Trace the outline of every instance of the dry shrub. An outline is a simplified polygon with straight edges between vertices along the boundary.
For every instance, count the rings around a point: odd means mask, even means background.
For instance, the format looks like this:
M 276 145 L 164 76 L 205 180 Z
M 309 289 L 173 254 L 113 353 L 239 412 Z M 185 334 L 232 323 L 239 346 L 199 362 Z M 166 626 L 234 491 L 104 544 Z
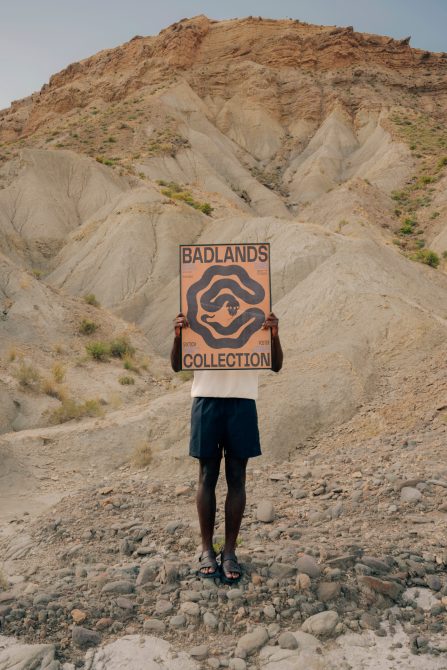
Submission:
M 109 394 L 108 399 L 108 403 L 111 408 L 115 410 L 120 408 L 121 407 L 122 407 L 123 402 L 120 393 L 113 392 Z
M 8 352 L 8 359 L 11 363 L 12 362 L 18 357 L 19 353 L 16 347 L 11 347 Z
M 65 351 L 64 347 L 62 343 L 57 342 L 53 344 L 53 350 L 56 354 L 60 355 L 64 353 Z
M 40 389 L 41 377 L 40 373 L 33 365 L 25 363 L 24 361 L 21 361 L 18 367 L 13 373 L 19 383 L 22 387 L 32 391 L 37 391 Z
M 41 388 L 42 392 L 51 397 L 56 398 L 63 402 L 67 398 L 66 394 L 65 389 L 61 387 L 52 380 L 47 378 L 42 381 Z
M 65 370 L 64 366 L 60 363 L 54 363 L 52 367 L 52 372 L 54 380 L 58 383 L 60 383 L 64 381 L 65 377 Z
M 144 468 L 150 465 L 153 459 L 152 449 L 148 442 L 142 442 L 137 444 L 132 453 L 131 460 L 134 466 L 140 468 Z
M 129 355 L 125 355 L 123 359 L 123 367 L 127 370 L 132 371 L 138 373 L 139 371 L 137 366 Z
M 8 581 L 1 567 L 0 569 L 0 591 L 5 591 L 8 589 L 9 585 Z
M 73 399 L 68 398 L 64 398 L 61 403 L 61 406 L 51 411 L 49 416 L 50 422 L 55 424 L 62 423 L 72 420 L 78 420 L 83 418 L 103 416 L 104 410 L 100 403 L 97 399 L 89 399 L 82 403 L 80 403 Z
M 151 358 L 147 356 L 145 356 L 141 359 L 140 363 L 140 367 L 145 371 L 147 371 L 148 370 L 151 363 Z

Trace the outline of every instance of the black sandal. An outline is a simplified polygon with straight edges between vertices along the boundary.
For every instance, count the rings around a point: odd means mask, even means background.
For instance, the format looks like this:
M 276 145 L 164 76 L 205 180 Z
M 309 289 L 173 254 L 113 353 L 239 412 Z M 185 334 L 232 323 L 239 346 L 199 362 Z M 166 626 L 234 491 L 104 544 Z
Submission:
M 235 584 L 241 579 L 242 575 L 242 569 L 240 564 L 238 563 L 236 555 L 234 553 L 230 555 L 224 556 L 223 551 L 221 554 L 221 577 L 222 581 L 226 584 Z M 229 573 L 238 573 L 238 576 L 233 578 L 228 576 Z
M 220 575 L 219 567 L 216 559 L 216 555 L 213 549 L 203 551 L 199 558 L 200 567 L 197 573 L 201 578 L 214 578 Z M 204 572 L 202 571 L 207 568 L 213 568 L 213 572 Z

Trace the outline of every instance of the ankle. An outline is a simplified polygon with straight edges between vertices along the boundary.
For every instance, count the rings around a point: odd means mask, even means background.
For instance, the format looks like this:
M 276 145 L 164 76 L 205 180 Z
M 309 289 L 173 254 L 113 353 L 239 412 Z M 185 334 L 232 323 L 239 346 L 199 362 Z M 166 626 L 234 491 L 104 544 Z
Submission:
M 230 556 L 235 554 L 235 549 L 236 549 L 234 545 L 225 545 L 222 550 L 222 554 L 225 556 L 231 555 Z

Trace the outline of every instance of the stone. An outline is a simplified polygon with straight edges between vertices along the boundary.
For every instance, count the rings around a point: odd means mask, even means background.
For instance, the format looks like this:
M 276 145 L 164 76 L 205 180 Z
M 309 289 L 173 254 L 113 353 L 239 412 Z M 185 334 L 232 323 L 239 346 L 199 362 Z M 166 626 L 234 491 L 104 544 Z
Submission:
M 297 500 L 306 498 L 307 497 L 307 493 L 305 490 L 301 489 L 296 489 L 292 491 L 292 497 Z
M 141 568 L 136 580 L 136 586 L 138 587 L 150 582 L 153 582 L 157 576 L 158 570 L 159 567 L 157 563 L 153 563 L 149 562 L 141 566 Z
M 183 602 L 180 607 L 180 611 L 186 615 L 189 616 L 194 617 L 198 617 L 200 614 L 200 607 L 198 603 L 194 602 L 186 601 L 188 602 Z
M 129 611 L 133 609 L 135 605 L 134 604 L 129 598 L 126 598 L 122 596 L 118 596 L 120 597 L 117 597 L 116 602 L 117 606 L 125 610 L 129 610 Z
M 176 496 L 180 496 L 185 495 L 191 492 L 191 488 L 189 486 L 183 485 L 185 486 L 179 485 L 181 486 L 177 486 L 174 490 L 174 492 Z
M 297 641 L 300 650 L 305 650 L 310 652 L 314 652 L 320 650 L 322 646 L 320 642 L 314 635 L 304 632 L 300 630 L 293 633 Z
M 96 631 L 91 630 L 80 626 L 74 625 L 72 629 L 72 641 L 74 645 L 81 649 L 86 649 L 90 647 L 96 646 L 101 642 L 101 638 L 100 634 Z
M 324 603 L 337 598 L 340 593 L 341 588 L 339 583 L 335 582 L 321 582 L 318 586 L 317 592 L 318 600 Z
M 253 631 L 242 636 L 238 641 L 235 652 L 235 657 L 242 658 L 244 659 L 259 649 L 268 642 L 269 636 L 266 628 L 258 627 L 253 630 Z
M 211 612 L 206 612 L 204 613 L 203 618 L 203 622 L 206 628 L 211 630 L 215 630 L 218 626 L 218 620 L 216 616 Z
M 393 600 L 397 600 L 403 591 L 403 587 L 399 584 L 395 582 L 383 580 L 372 576 L 365 575 L 358 578 L 360 582 L 367 585 L 370 589 L 376 592 L 389 597 Z
M 281 649 L 295 649 L 299 647 L 298 642 L 295 636 L 290 632 L 285 632 L 280 635 L 278 639 L 278 643 Z
M 165 631 L 166 627 L 165 623 L 158 619 L 148 619 L 143 622 L 143 630 L 146 632 L 151 632 L 162 633 Z
M 113 623 L 113 622 L 112 618 L 108 617 L 104 617 L 102 618 L 101 618 L 96 622 L 95 627 L 98 630 L 104 630 L 110 627 Z
M 160 599 L 156 601 L 155 606 L 155 612 L 158 614 L 163 615 L 168 613 L 172 611 L 173 607 L 173 605 L 171 602 L 164 599 Z
M 232 588 L 227 591 L 227 596 L 228 600 L 233 601 L 238 600 L 242 598 L 244 594 L 242 590 L 236 588 Z
M 182 602 L 190 601 L 193 602 L 197 602 L 202 599 L 201 598 L 201 594 L 197 591 L 189 590 L 184 590 L 186 591 L 181 591 L 180 596 L 181 603 Z
M 324 636 L 328 636 L 334 631 L 339 619 L 338 613 L 332 609 L 327 611 L 321 612 L 313 615 L 304 621 L 301 627 L 301 630 L 312 635 L 324 637 Z
M 371 556 L 363 555 L 361 559 L 361 563 L 369 567 L 373 571 L 377 573 L 386 573 L 390 571 L 388 564 L 381 560 Z
M 0 668 L 7 670 L 30 670 L 36 668 L 48 667 L 48 663 L 52 662 L 54 658 L 55 647 L 51 644 L 13 644 L 3 649 L 3 643 L 0 649 Z
M 134 590 L 134 586 L 132 582 L 125 580 L 118 580 L 120 581 L 109 582 L 105 584 L 101 589 L 102 593 L 118 594 L 122 595 L 132 593 Z
M 156 580 L 163 584 L 172 584 L 176 582 L 178 578 L 178 572 L 179 568 L 178 564 L 170 561 L 165 561 L 162 565 L 160 569 Z
M 360 618 L 359 622 L 361 627 L 365 629 L 369 629 L 374 630 L 379 629 L 380 625 L 380 621 L 378 617 L 373 615 L 368 612 L 363 612 Z
M 440 602 L 431 591 L 430 589 L 426 588 L 420 588 L 412 587 L 405 590 L 402 595 L 402 599 L 405 603 L 414 601 L 418 607 L 427 612 L 432 608 L 432 606 L 436 605 Z
M 287 563 L 274 562 L 268 569 L 270 577 L 281 579 L 286 579 L 295 575 L 297 569 L 295 565 L 285 564 Z
M 247 666 L 244 660 L 240 658 L 231 658 L 229 662 L 229 670 L 246 670 Z
M 184 651 L 174 651 L 168 641 L 149 635 L 143 636 L 136 634 L 134 635 L 127 635 L 95 651 L 90 664 L 89 662 L 84 666 L 90 670 L 199 670 L 198 662 L 193 659 Z
M 419 489 L 412 487 L 406 486 L 401 489 L 401 501 L 408 503 L 415 503 L 422 499 L 422 494 Z
M 275 516 L 274 511 L 274 507 L 271 501 L 267 500 L 263 500 L 258 504 L 256 512 L 256 516 L 257 520 L 266 523 L 271 523 L 274 519 Z
M 263 612 L 266 619 L 275 619 L 276 617 L 276 611 L 273 605 L 269 604 L 263 608 Z
M 78 609 L 72 609 L 71 614 L 73 621 L 77 624 L 83 623 L 87 617 L 87 613 Z
M 204 645 L 198 645 L 194 647 L 189 650 L 189 654 L 190 656 L 199 660 L 202 660 L 207 658 L 209 654 L 209 648 L 207 645 L 203 644 Z
M 299 573 L 296 577 L 296 584 L 299 590 L 307 590 L 310 588 L 311 584 L 311 580 L 309 576 L 307 574 L 303 573 Z
M 186 624 L 186 618 L 184 614 L 178 614 L 180 615 L 175 615 L 170 618 L 169 623 L 170 627 L 176 629 L 184 627 Z
M 321 569 L 312 556 L 304 554 L 298 558 L 296 563 L 296 567 L 299 573 L 303 573 L 307 575 L 312 578 L 318 578 L 321 574 Z
M 438 575 L 431 574 L 426 576 L 426 580 L 428 587 L 434 591 L 440 591 L 442 587 L 442 583 Z

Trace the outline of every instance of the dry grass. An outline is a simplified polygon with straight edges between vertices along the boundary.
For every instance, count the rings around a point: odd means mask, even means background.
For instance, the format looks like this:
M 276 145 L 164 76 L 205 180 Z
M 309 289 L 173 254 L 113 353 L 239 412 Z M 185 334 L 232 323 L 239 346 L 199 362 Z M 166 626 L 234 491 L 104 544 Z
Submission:
M 82 403 L 80 403 L 73 399 L 66 398 L 61 401 L 61 406 L 49 413 L 50 422 L 55 424 L 64 423 L 71 420 L 78 420 L 89 417 L 99 417 L 104 415 L 104 410 L 100 403 L 97 399 L 89 399 Z
M 126 355 L 123 359 L 123 367 L 127 370 L 132 371 L 137 373 L 140 371 L 139 370 L 135 363 L 129 355 Z
M 47 395 L 58 399 L 61 401 L 67 400 L 66 390 L 60 386 L 51 379 L 46 378 L 42 382 L 41 387 L 41 391 Z
M 53 350 L 57 355 L 61 355 L 65 353 L 65 349 L 63 344 L 58 342 L 53 344 Z
M 142 442 L 137 444 L 135 448 L 132 452 L 131 461 L 133 465 L 139 468 L 145 468 L 150 465 L 153 459 L 153 455 L 151 447 L 148 442 Z
M 65 377 L 65 367 L 60 363 L 55 363 L 53 364 L 52 369 L 52 374 L 54 379 L 56 383 L 61 383 L 64 381 Z
M 20 386 L 28 390 L 35 391 L 40 390 L 41 380 L 41 376 L 38 370 L 32 364 L 28 364 L 21 360 L 18 367 L 13 371 L 13 374 L 18 381 Z
M 108 398 L 108 402 L 111 409 L 116 410 L 122 407 L 123 402 L 120 393 L 113 392 L 109 394 Z
M 147 371 L 149 368 L 151 362 L 151 358 L 147 356 L 145 356 L 141 359 L 140 363 L 140 367 L 145 371 Z
M 0 589 L 1 591 L 5 591 L 8 589 L 9 585 L 8 581 L 2 569 L 0 567 Z
M 16 347 L 11 347 L 8 352 L 7 356 L 9 361 L 12 362 L 19 356 L 19 352 Z

